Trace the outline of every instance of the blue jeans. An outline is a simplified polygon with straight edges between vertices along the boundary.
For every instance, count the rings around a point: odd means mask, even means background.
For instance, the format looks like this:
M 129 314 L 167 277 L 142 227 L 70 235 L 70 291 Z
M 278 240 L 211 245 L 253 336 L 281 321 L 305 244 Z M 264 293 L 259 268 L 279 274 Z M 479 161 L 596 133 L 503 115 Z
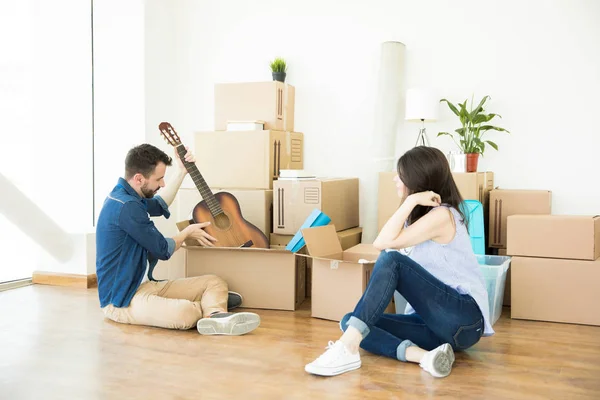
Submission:
M 484 322 L 482 314 L 475 300 L 469 295 L 461 294 L 456 290 L 443 283 L 410 258 L 396 251 L 382 251 L 376 262 L 371 278 L 364 293 L 352 313 L 346 314 L 339 324 L 344 332 L 348 326 L 353 326 L 361 332 L 363 339 L 360 347 L 370 352 L 406 362 L 405 354 L 407 346 L 416 345 L 426 350 L 431 350 L 445 343 L 449 343 L 454 350 L 464 350 L 476 344 L 480 339 L 484 330 Z M 383 314 L 391 300 L 396 289 L 415 310 L 416 314 Z

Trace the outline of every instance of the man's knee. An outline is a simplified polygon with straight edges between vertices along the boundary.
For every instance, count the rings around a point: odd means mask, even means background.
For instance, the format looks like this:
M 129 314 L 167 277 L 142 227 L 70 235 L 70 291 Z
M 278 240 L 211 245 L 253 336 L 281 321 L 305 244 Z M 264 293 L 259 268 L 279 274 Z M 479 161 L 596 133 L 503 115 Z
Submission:
M 204 275 L 203 277 L 206 281 L 207 288 L 208 287 L 224 287 L 226 290 L 228 286 L 226 281 L 220 277 L 216 275 Z

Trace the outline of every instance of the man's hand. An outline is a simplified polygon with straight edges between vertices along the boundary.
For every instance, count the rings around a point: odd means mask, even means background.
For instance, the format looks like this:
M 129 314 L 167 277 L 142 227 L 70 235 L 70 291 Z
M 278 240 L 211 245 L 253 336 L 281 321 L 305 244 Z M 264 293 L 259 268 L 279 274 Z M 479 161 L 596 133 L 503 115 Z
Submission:
M 203 222 L 201 223 L 196 223 L 188 226 L 183 230 L 186 234 L 186 238 L 192 238 L 198 240 L 202 246 L 209 247 L 214 247 L 214 244 L 211 242 L 215 242 L 218 240 L 205 232 L 203 228 L 211 224 L 208 222 Z
M 186 153 L 184 157 L 184 161 L 191 163 L 195 163 L 195 158 L 192 152 L 190 152 L 188 147 L 186 145 L 185 150 L 186 148 Z M 184 165 L 177 151 L 177 149 L 175 149 L 175 157 L 177 161 L 179 167 L 183 174 L 187 173 L 187 170 Z

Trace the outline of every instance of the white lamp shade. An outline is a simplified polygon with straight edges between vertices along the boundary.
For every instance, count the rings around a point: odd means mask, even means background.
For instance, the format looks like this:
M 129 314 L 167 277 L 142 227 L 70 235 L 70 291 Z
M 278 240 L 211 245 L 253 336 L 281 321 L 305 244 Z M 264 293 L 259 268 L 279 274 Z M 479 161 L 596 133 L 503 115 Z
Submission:
M 430 91 L 423 89 L 408 89 L 406 95 L 405 119 L 408 120 L 430 120 L 428 121 L 436 120 L 438 116 L 438 107 L 439 103 L 437 98 Z

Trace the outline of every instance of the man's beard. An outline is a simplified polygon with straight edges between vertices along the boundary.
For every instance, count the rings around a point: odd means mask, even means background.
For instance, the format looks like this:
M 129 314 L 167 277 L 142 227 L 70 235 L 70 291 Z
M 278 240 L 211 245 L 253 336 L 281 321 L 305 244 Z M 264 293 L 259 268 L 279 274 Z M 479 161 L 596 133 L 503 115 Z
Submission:
M 153 198 L 156 193 L 157 193 L 159 189 L 157 189 L 153 191 L 148 189 L 147 184 L 144 184 L 141 188 L 141 190 L 145 198 Z

